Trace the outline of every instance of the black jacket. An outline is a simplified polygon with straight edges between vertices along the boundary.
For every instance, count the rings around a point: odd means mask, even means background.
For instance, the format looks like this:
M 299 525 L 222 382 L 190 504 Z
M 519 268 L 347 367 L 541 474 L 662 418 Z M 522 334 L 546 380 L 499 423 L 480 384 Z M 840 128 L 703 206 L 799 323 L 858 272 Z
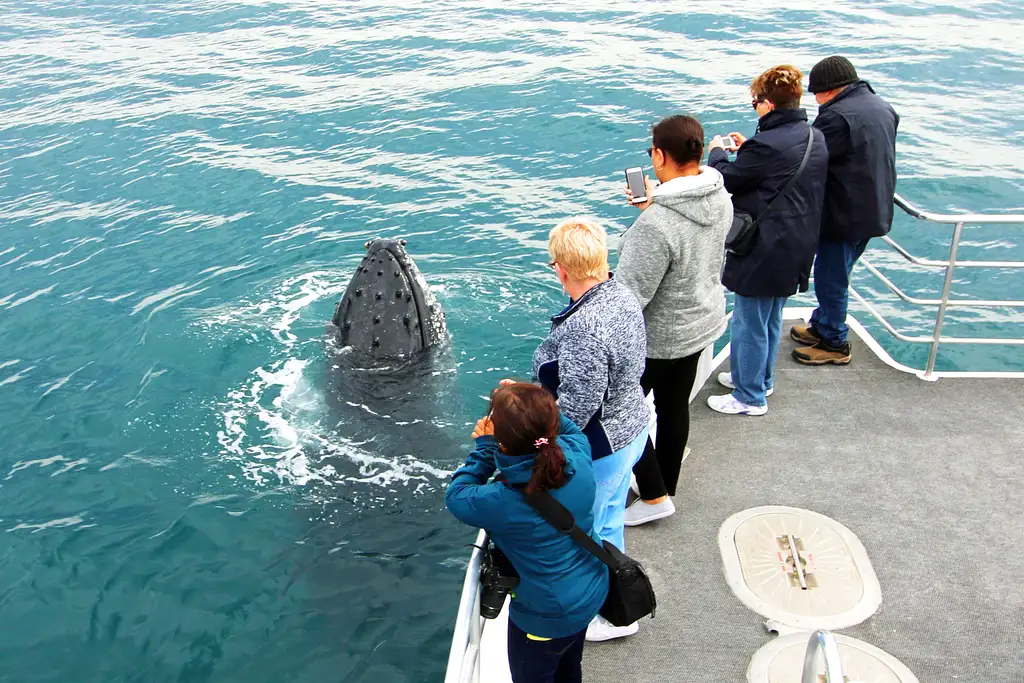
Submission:
M 821 235 L 822 240 L 854 242 L 884 235 L 890 231 L 894 213 L 893 196 L 896 184 L 895 155 L 895 141 L 899 119 L 892 107 L 876 94 L 866 81 L 858 81 L 848 87 L 832 100 L 819 108 L 819 113 L 813 125 L 824 133 L 830 156 Z
M 823 135 L 815 130 L 811 156 L 795 186 L 774 204 L 759 222 L 757 241 L 751 251 L 742 257 L 728 254 L 722 281 L 727 288 L 740 295 L 751 297 L 786 297 L 808 289 L 809 276 L 818 241 L 828 162 L 828 153 Z M 757 218 L 799 167 L 808 141 L 807 115 L 803 108 L 772 111 L 759 120 L 758 132 L 741 146 L 734 161 L 730 162 L 722 149 L 711 150 L 708 163 L 723 174 L 726 188 L 733 196 L 734 209 Z

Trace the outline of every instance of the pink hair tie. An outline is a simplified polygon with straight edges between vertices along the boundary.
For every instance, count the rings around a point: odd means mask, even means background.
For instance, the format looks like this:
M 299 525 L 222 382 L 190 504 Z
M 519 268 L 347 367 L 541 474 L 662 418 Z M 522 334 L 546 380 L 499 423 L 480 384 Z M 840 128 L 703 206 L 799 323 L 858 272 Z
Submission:
M 550 444 L 549 443 L 549 439 L 543 437 L 538 439 L 534 442 L 535 447 L 539 448 L 542 446 Z

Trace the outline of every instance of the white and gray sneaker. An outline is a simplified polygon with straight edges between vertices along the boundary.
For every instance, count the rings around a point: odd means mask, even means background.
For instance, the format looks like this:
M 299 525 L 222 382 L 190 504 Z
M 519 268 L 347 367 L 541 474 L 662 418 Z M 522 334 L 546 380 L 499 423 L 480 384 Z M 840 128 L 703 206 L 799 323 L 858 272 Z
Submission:
M 731 390 L 736 389 L 731 377 L 731 372 L 720 372 L 717 377 L 717 381 L 723 386 Z M 766 392 L 766 397 L 771 396 L 774 392 L 774 388 L 769 388 Z
M 624 627 L 617 627 L 613 625 L 601 616 L 599 615 L 592 620 L 587 629 L 585 639 L 590 642 L 600 642 L 633 635 L 638 632 L 639 628 L 638 622 Z
M 649 522 L 664 518 L 674 514 L 675 510 L 674 504 L 670 498 L 666 497 L 663 501 L 653 504 L 648 503 L 638 498 L 626 508 L 625 512 L 624 525 L 628 527 L 637 526 Z
M 746 404 L 734 398 L 732 394 L 721 396 L 709 396 L 707 400 L 709 407 L 717 412 L 726 414 L 760 416 L 765 415 L 768 411 L 767 405 L 761 406 L 754 406 Z

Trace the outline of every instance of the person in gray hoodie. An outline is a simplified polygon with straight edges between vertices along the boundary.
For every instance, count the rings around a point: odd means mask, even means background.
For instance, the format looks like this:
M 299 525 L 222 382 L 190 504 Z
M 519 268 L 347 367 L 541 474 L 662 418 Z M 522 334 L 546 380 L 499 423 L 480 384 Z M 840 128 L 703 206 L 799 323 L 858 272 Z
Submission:
M 666 118 L 653 127 L 650 154 L 655 173 L 662 184 L 653 189 L 648 182 L 648 201 L 638 205 L 643 212 L 621 241 L 617 277 L 635 295 L 642 307 L 646 324 L 647 356 L 641 383 L 645 393 L 653 390 L 657 419 L 657 446 L 649 439 L 642 457 L 634 467 L 640 497 L 626 509 L 625 525 L 633 526 L 669 516 L 675 509 L 670 496 L 674 496 L 689 433 L 689 402 L 701 353 L 722 335 L 727 327 L 725 292 L 720 279 L 724 255 L 724 244 L 734 213 L 721 173 L 700 164 L 705 146 L 702 125 L 693 117 L 679 115 Z

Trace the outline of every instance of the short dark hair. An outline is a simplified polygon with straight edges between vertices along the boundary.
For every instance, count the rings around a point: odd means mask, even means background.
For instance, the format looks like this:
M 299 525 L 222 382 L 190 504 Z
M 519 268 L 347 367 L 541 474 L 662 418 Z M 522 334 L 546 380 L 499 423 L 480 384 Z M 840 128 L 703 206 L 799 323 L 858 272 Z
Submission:
M 795 109 L 800 107 L 800 102 L 803 92 L 802 80 L 803 75 L 797 67 L 790 65 L 779 65 L 768 70 L 754 79 L 751 84 L 751 92 L 756 98 L 770 101 L 778 109 Z
M 704 132 L 700 123 L 693 117 L 682 115 L 676 115 L 665 118 L 653 126 L 652 133 L 652 143 L 654 148 L 661 149 L 677 163 L 681 165 L 691 162 L 699 162 L 703 156 L 704 144 Z

